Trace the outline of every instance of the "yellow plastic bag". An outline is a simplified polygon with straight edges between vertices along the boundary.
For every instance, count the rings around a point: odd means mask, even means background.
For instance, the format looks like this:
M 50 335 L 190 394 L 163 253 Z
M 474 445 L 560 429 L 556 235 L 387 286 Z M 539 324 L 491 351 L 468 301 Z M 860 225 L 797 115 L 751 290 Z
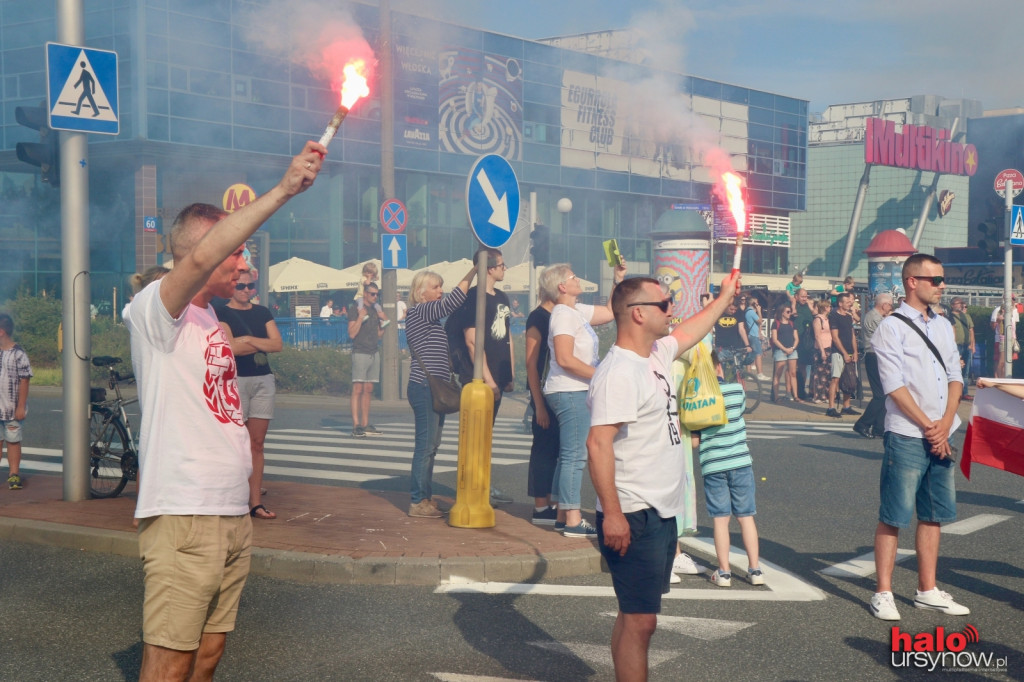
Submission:
M 693 360 L 684 377 L 683 388 L 683 395 L 679 410 L 680 421 L 691 432 L 709 427 L 723 425 L 727 422 L 725 403 L 709 353 L 702 344 L 698 344 Z

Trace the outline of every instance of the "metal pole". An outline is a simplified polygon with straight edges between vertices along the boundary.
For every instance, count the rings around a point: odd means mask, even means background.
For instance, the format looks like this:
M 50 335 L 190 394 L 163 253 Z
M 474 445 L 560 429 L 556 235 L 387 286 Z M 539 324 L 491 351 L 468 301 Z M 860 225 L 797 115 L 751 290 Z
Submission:
M 537 305 L 538 301 L 537 286 L 537 274 L 531 247 L 528 250 L 529 281 L 528 304 L 527 313 L 532 312 Z M 532 236 L 536 222 L 537 213 L 536 206 L 536 192 L 531 190 L 530 197 L 529 222 L 530 222 L 530 239 L 529 241 L 532 248 Z
M 381 0 L 379 5 L 380 17 L 380 48 L 378 52 L 380 72 L 381 124 L 381 202 L 395 198 L 394 118 L 392 39 L 390 0 Z M 391 324 L 384 330 L 382 354 L 382 377 L 381 396 L 383 400 L 397 400 L 399 396 L 399 359 L 397 313 L 397 270 L 383 268 L 384 260 L 382 252 L 382 283 L 381 294 L 384 311 Z
M 475 331 L 475 346 L 473 375 L 474 381 L 483 381 L 485 335 L 484 337 L 484 323 L 486 315 L 487 291 L 487 275 L 489 254 L 485 251 L 480 251 L 477 263 L 477 293 L 475 317 L 476 322 Z
M 1004 191 L 1005 201 L 1004 234 L 1004 285 L 1003 298 L 1004 332 L 1003 352 L 1004 356 L 1004 377 L 1012 377 L 1013 347 L 1016 331 L 1013 321 L 1012 294 L 1012 282 L 1013 248 L 1011 243 L 1012 229 L 1011 221 L 1013 201 L 1012 187 L 1013 183 L 1007 178 Z
M 91 293 L 89 247 L 89 184 L 87 139 L 85 133 L 60 131 L 61 187 L 62 322 L 64 341 L 62 360 L 63 382 L 63 493 L 65 501 L 80 501 L 88 498 L 89 393 L 89 363 L 91 352 L 90 319 Z M 57 0 L 57 37 L 59 42 L 70 45 L 82 45 L 84 41 L 82 0 Z
M 866 196 L 870 183 L 870 177 L 871 165 L 866 164 L 860 183 L 851 220 L 839 273 L 839 279 L 844 280 L 847 275 L 852 257 L 856 237 Z

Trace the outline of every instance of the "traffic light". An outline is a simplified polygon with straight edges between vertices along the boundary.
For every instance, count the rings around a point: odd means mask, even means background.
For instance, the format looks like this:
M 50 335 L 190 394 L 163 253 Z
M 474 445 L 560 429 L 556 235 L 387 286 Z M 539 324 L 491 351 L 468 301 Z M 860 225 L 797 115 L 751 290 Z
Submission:
M 42 181 L 54 187 L 60 187 L 59 133 L 49 127 L 47 113 L 45 105 L 37 107 L 16 107 L 15 114 L 16 121 L 21 125 L 38 131 L 40 141 L 36 143 L 19 142 L 16 146 L 16 153 L 19 160 L 40 168 Z
M 549 264 L 550 258 L 550 236 L 549 227 L 539 224 L 534 226 L 531 236 L 531 255 L 535 266 L 544 266 Z
M 979 224 L 977 228 L 981 238 L 976 245 L 985 252 L 987 260 L 992 261 L 998 261 L 1003 259 L 1004 255 L 1004 251 L 1001 245 L 1001 238 L 999 234 L 1000 230 L 995 224 L 986 221 Z

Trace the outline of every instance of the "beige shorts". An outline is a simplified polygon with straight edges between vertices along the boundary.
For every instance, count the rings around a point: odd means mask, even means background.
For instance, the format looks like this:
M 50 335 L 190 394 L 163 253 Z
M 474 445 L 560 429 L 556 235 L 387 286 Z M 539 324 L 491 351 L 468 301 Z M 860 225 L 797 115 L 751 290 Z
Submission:
M 250 516 L 182 516 L 166 515 L 141 519 L 138 532 L 140 552 L 144 569 L 143 639 L 145 643 L 181 651 L 198 649 L 202 633 L 226 633 L 234 629 L 239 601 L 250 567 L 252 528 Z

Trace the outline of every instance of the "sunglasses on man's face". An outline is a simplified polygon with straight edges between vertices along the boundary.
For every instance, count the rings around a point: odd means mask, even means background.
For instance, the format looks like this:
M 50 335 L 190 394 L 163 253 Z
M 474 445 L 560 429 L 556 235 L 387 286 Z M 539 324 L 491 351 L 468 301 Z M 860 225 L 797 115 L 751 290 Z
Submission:
M 910 276 L 913 278 L 918 280 L 922 280 L 930 282 L 933 286 L 937 287 L 944 283 L 945 279 L 944 276 Z
M 257 285 L 254 283 L 237 283 L 235 287 L 236 291 L 243 291 L 247 289 L 251 290 L 255 290 Z
M 374 297 L 378 295 L 378 291 L 366 291 L 364 296 L 372 296 Z
M 644 306 L 654 306 L 659 308 L 664 313 L 668 312 L 670 301 L 666 299 L 666 300 L 657 301 L 637 302 L 627 304 L 627 307 Z

